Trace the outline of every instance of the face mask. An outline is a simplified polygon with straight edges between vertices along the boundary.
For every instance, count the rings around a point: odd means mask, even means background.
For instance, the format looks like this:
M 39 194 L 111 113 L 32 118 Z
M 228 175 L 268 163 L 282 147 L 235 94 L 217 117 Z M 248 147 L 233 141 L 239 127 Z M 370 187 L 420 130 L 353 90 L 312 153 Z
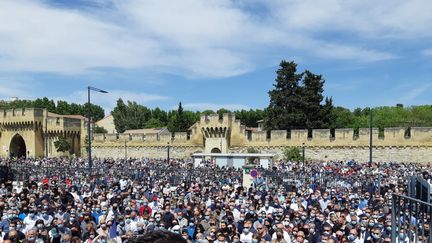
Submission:
M 350 241 L 354 241 L 356 238 L 356 236 L 351 234 L 348 236 L 348 240 Z
M 393 227 L 389 226 L 385 228 L 389 231 L 393 230 L 392 229 L 392 228 Z
M 35 237 L 28 237 L 28 241 L 35 241 Z
M 351 221 L 352 226 L 353 225 L 356 225 L 357 223 L 357 221 Z
M 378 235 L 380 234 L 372 233 L 372 237 L 375 239 L 379 239 L 380 236 Z
M 244 234 L 248 234 L 249 232 L 249 228 L 244 228 L 243 231 Z
M 373 228 L 372 227 L 376 224 L 372 223 L 369 223 L 369 227 Z
M 399 233 L 399 237 L 400 239 L 404 239 L 405 237 L 404 233 Z
M 42 224 L 37 224 L 37 228 L 43 228 L 44 225 Z

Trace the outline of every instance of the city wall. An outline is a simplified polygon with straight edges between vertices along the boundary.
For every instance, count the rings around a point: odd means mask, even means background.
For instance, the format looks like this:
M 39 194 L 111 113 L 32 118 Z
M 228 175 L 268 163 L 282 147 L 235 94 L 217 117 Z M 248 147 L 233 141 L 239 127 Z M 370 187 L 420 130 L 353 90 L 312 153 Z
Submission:
M 353 129 L 336 129 L 332 131 L 328 129 L 315 129 L 310 133 L 306 130 L 295 130 L 287 131 L 283 130 L 271 131 L 250 131 L 237 120 L 234 115 L 226 114 L 220 120 L 218 116 L 204 116 L 190 128 L 190 133 L 156 134 L 136 134 L 132 135 L 126 134 L 95 134 L 93 151 L 97 157 L 125 157 L 125 147 L 133 147 L 132 151 L 127 153 L 127 157 L 148 157 L 167 158 L 167 148 L 170 147 L 170 157 L 187 158 L 194 152 L 209 152 L 215 145 L 212 141 L 216 139 L 225 143 L 220 143 L 221 153 L 244 153 L 251 147 L 263 153 L 275 153 L 275 160 L 282 159 L 284 149 L 291 147 L 305 147 L 305 155 L 307 159 L 316 160 L 344 160 L 353 159 L 364 162 L 369 160 L 369 148 L 370 128 L 361 128 L 356 135 Z M 408 134 L 405 128 L 385 128 L 380 137 L 378 129 L 373 129 L 372 135 L 373 141 L 373 157 L 374 161 L 416 162 L 427 163 L 432 159 L 432 128 L 426 127 L 412 127 Z

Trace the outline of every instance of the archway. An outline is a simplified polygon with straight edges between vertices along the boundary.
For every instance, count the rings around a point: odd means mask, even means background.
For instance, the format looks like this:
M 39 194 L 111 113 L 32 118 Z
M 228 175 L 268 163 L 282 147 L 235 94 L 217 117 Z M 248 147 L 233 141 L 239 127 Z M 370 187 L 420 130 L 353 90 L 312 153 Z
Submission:
M 12 139 L 10 145 L 10 149 L 9 149 L 11 158 L 12 157 L 18 157 L 16 158 L 26 157 L 26 145 L 24 140 L 22 136 L 18 134 L 16 134 Z
M 213 148 L 211 151 L 211 153 L 221 153 L 221 150 L 218 148 Z

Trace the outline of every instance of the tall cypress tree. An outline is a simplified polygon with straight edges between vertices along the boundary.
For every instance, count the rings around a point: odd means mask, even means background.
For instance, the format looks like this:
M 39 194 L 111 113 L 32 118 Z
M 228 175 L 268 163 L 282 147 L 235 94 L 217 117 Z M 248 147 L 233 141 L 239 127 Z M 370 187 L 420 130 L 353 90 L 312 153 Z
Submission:
M 280 64 L 280 67 L 277 71 L 276 83 L 274 85 L 274 90 L 269 91 L 270 101 L 267 114 L 265 121 L 265 125 L 266 129 L 289 129 L 300 128 L 302 124 L 302 120 L 304 119 L 304 115 L 302 111 L 302 102 L 299 98 L 301 94 L 300 82 L 302 75 L 297 73 L 297 65 L 293 62 L 288 62 L 283 60 Z
M 329 128 L 333 120 L 331 117 L 333 105 L 331 99 L 326 98 L 325 104 L 321 104 L 324 98 L 323 93 L 324 80 L 321 75 L 316 75 L 309 71 L 301 73 L 297 73 L 297 63 L 282 61 L 278 70 L 273 90 L 269 91 L 270 101 L 265 122 L 266 129 L 278 129 L 282 130 L 297 129 Z

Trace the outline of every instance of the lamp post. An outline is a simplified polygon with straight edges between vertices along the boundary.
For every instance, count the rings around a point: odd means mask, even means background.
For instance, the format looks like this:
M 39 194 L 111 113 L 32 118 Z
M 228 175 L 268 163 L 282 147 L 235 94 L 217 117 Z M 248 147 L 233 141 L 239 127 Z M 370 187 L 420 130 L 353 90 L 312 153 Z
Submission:
M 170 158 L 170 142 L 168 142 L 167 145 L 167 162 L 169 162 Z
M 304 171 L 305 159 L 305 143 L 302 143 L 302 161 L 303 165 L 302 166 Z
M 373 138 L 373 116 L 372 109 L 370 109 L 370 138 L 369 155 L 369 167 L 373 166 L 372 165 L 372 154 Z
M 88 153 L 89 167 L 90 171 L 92 169 L 92 165 L 91 148 L 91 111 L 90 92 L 90 91 L 94 91 L 102 93 L 108 93 L 107 91 L 96 88 L 89 86 L 88 87 L 88 122 L 87 126 L 88 132 Z

